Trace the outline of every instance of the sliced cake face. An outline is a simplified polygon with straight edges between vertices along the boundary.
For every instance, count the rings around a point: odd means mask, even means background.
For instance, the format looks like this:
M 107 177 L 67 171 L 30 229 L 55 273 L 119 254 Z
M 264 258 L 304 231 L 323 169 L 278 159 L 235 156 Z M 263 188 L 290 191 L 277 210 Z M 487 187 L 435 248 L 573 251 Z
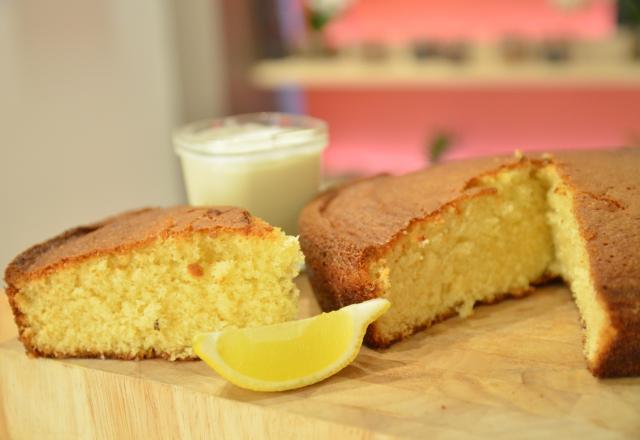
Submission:
M 370 266 L 371 275 L 379 287 L 380 295 L 390 300 L 393 306 L 388 312 L 375 322 L 373 332 L 377 344 L 385 345 L 407 336 L 437 320 L 456 314 L 464 317 L 470 315 L 476 302 L 491 302 L 507 294 L 519 295 L 529 290 L 532 283 L 541 281 L 554 255 L 553 245 L 546 217 L 546 189 L 542 181 L 535 177 L 535 169 L 527 162 L 519 167 L 506 169 L 477 180 L 473 185 L 482 190 L 478 194 L 446 207 L 437 214 L 415 222 L 393 244 L 387 252 Z
M 17 277 L 10 286 L 10 297 L 18 317 L 21 338 L 29 350 L 38 355 L 61 357 L 78 356 L 93 356 L 129 359 L 151 357 L 162 357 L 173 360 L 195 358 L 191 345 L 194 334 L 232 327 L 256 326 L 286 321 L 296 317 L 298 291 L 293 281 L 301 266 L 302 258 L 297 239 L 252 218 L 261 228 L 200 228 L 196 232 L 182 231 L 178 234 L 162 234 L 125 249 L 91 255 L 64 263 L 37 276 Z
M 564 182 L 554 166 L 550 165 L 541 170 L 540 175 L 549 185 L 548 198 L 547 217 L 555 245 L 555 257 L 550 267 L 553 272 L 561 275 L 564 280 L 568 283 L 579 310 L 581 318 L 585 328 L 585 355 L 592 368 L 603 355 L 602 351 L 607 344 L 605 340 L 609 338 L 608 332 L 613 330 L 607 313 L 605 304 L 599 298 L 591 276 L 591 266 L 587 248 L 587 241 L 581 232 L 575 213 L 573 192 Z
M 550 223 L 555 237 L 559 266 L 574 295 L 585 329 L 585 350 L 591 371 L 598 376 L 619 376 L 640 375 L 640 148 L 627 148 L 618 150 L 555 154 L 548 170 L 548 177 L 553 187 L 549 195 Z

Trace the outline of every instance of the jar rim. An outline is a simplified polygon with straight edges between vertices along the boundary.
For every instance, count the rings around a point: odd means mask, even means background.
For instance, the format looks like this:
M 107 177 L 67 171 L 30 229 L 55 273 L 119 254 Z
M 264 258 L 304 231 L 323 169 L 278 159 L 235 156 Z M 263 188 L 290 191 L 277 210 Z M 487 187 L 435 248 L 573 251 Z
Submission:
M 179 154 L 188 153 L 210 157 L 243 157 L 276 153 L 281 154 L 295 150 L 324 149 L 327 143 L 327 125 L 324 121 L 310 116 L 273 112 L 258 112 L 201 120 L 187 124 L 175 130 L 173 136 L 175 152 Z M 243 132 L 242 128 L 251 125 L 263 128 L 262 133 L 255 131 L 251 136 L 251 128 Z M 268 130 L 275 127 L 280 130 Z M 216 135 L 216 128 L 221 132 Z M 235 127 L 236 133 L 232 133 Z

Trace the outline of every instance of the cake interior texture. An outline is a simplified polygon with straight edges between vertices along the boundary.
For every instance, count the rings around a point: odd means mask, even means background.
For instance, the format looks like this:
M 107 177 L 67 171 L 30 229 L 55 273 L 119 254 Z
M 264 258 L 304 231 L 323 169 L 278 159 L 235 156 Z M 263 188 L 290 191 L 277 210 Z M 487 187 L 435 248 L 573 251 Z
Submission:
M 392 302 L 392 308 L 375 323 L 378 338 L 389 343 L 403 338 L 439 320 L 456 314 L 462 317 L 469 316 L 475 303 L 492 302 L 506 295 L 519 296 L 530 290 L 532 285 L 560 275 L 570 285 L 586 328 L 586 354 L 588 359 L 596 358 L 595 350 L 605 324 L 605 314 L 598 306 L 590 280 L 586 250 L 573 215 L 572 199 L 553 167 L 540 167 L 528 162 L 514 168 L 509 168 L 475 179 L 473 183 L 480 191 L 477 195 L 447 206 L 427 218 L 416 221 L 377 259 L 369 267 L 370 276 L 375 280 L 381 294 Z
M 66 356 L 99 355 L 129 359 L 161 356 L 172 360 L 195 358 L 191 346 L 193 336 L 198 333 L 220 330 L 229 327 L 244 327 L 264 325 L 290 320 L 296 316 L 298 291 L 293 281 L 299 270 L 302 256 L 296 239 L 275 228 L 272 233 L 259 237 L 243 234 L 220 232 L 215 234 L 199 233 L 178 237 L 159 238 L 151 243 L 128 252 L 87 259 L 77 264 L 70 265 L 22 285 L 14 300 L 27 321 L 22 340 L 28 340 L 37 353 L 62 357 Z
M 548 167 L 541 170 L 541 176 L 549 185 L 547 200 L 548 204 L 547 216 L 555 247 L 555 257 L 550 267 L 550 271 L 561 275 L 570 288 L 579 311 L 585 330 L 585 355 L 588 360 L 592 361 L 600 357 L 599 348 L 606 347 L 608 343 L 605 338 L 613 339 L 615 331 L 609 320 L 605 307 L 599 300 L 590 274 L 589 263 L 585 240 L 575 217 L 573 201 L 569 190 L 554 168 Z

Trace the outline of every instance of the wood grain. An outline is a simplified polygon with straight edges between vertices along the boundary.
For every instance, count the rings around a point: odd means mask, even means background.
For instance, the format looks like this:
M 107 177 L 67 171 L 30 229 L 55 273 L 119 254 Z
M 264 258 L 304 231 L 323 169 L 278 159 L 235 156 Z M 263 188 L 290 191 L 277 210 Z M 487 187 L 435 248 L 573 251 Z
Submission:
M 15 339 L 0 345 L 0 438 L 145 438 L 172 437 L 195 438 L 222 436 L 230 438 L 384 438 L 437 436 L 443 438 L 640 438 L 640 378 L 597 380 L 585 368 L 578 315 L 567 288 L 551 285 L 526 298 L 478 308 L 469 320 L 451 319 L 381 353 L 364 347 L 354 363 L 324 382 L 295 391 L 269 394 L 242 390 L 224 381 L 201 362 L 66 360 L 32 359 L 25 356 L 21 345 Z M 304 277 L 302 278 L 301 317 L 319 312 Z
M 0 342 L 2 342 L 11 339 L 16 338 L 18 333 L 10 308 L 7 298 L 3 291 L 0 288 Z

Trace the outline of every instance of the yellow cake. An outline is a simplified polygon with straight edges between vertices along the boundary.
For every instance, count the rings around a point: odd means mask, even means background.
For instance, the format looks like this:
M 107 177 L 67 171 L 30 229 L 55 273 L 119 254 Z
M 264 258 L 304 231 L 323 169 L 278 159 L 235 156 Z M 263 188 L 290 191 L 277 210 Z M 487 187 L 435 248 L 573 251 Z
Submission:
M 640 148 L 608 151 L 569 152 L 540 157 L 490 158 L 450 163 L 405 176 L 380 176 L 355 182 L 322 194 L 305 208 L 300 219 L 300 239 L 312 285 L 322 308 L 330 310 L 375 297 L 385 297 L 393 303 L 391 309 L 368 328 L 366 342 L 373 347 L 387 346 L 450 316 L 468 316 L 477 302 L 493 302 L 505 296 L 518 296 L 530 291 L 533 285 L 560 275 L 571 288 L 585 329 L 585 353 L 590 370 L 597 376 L 640 375 Z
M 95 357 L 129 359 L 160 357 L 172 360 L 195 358 L 191 345 L 194 334 L 232 327 L 258 326 L 286 321 L 296 317 L 298 291 L 293 281 L 303 260 L 297 240 L 241 209 L 232 207 L 197 207 L 179 206 L 165 209 L 155 208 L 124 213 L 95 224 L 76 228 L 29 249 L 14 259 L 5 272 L 8 297 L 14 313 L 21 340 L 29 353 L 38 356 L 61 357 Z

